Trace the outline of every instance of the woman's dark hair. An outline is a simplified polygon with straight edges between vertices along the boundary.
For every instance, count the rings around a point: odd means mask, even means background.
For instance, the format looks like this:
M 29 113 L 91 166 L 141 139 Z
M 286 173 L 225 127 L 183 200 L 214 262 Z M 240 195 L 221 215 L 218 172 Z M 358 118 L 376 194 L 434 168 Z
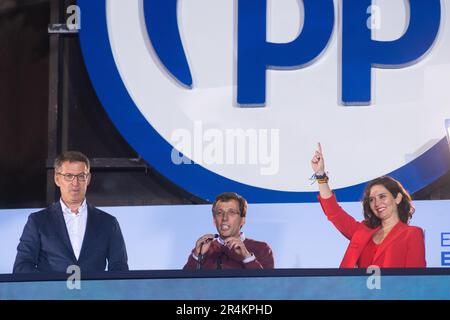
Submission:
M 409 223 L 410 218 L 411 219 L 415 209 L 412 203 L 412 199 L 410 195 L 401 184 L 400 182 L 393 178 L 388 176 L 382 176 L 371 181 L 366 185 L 363 196 L 363 208 L 365 221 L 364 221 L 367 226 L 371 228 L 376 228 L 381 224 L 381 220 L 373 213 L 370 207 L 369 199 L 371 188 L 376 185 L 383 185 L 391 194 L 395 199 L 399 193 L 402 195 L 402 200 L 397 206 L 399 218 L 403 223 Z

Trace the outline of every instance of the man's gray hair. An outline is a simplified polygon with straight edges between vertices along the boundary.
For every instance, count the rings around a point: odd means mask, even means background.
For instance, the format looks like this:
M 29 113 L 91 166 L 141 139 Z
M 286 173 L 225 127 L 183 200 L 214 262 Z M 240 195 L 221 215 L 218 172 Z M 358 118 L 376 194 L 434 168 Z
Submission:
M 69 163 L 76 162 L 81 162 L 85 163 L 87 168 L 88 172 L 90 171 L 90 163 L 88 157 L 82 153 L 78 151 L 66 151 L 61 154 L 55 159 L 54 163 L 54 167 L 55 171 L 58 171 L 61 167 L 64 162 L 71 162 Z

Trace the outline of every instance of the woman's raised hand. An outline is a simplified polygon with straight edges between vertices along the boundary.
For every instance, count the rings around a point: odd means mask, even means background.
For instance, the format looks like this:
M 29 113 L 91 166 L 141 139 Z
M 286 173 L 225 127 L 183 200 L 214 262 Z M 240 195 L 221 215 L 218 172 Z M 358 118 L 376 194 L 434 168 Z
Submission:
M 321 145 L 319 142 L 316 150 L 312 159 L 311 162 L 312 169 L 315 174 L 321 175 L 325 173 L 325 169 L 324 162 Z

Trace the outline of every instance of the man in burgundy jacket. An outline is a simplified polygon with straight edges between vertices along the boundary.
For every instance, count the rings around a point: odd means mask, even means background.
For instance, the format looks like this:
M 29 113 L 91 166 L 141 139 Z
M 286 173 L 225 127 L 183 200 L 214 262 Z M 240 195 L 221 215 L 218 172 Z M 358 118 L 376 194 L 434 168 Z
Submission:
M 205 234 L 196 241 L 195 247 L 190 255 L 186 264 L 183 269 L 187 270 L 198 269 L 274 269 L 274 261 L 272 251 L 270 247 L 267 243 L 246 238 L 244 234 L 240 231 L 245 222 L 247 207 L 247 201 L 241 196 L 232 192 L 226 192 L 218 195 L 212 207 L 213 221 L 219 234 Z

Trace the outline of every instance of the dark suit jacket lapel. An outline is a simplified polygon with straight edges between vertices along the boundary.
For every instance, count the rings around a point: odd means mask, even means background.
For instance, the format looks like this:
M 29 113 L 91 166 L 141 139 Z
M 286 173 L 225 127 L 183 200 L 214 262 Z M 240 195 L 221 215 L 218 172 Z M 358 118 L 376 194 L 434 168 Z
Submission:
M 59 201 L 53 205 L 51 209 L 52 211 L 52 218 L 54 225 L 55 223 L 55 228 L 57 231 L 58 236 L 59 236 L 69 252 L 73 260 L 76 261 L 76 259 L 70 240 L 66 224 L 64 218 L 61 205 Z
M 389 233 L 383 241 L 379 246 L 375 254 L 373 261 L 377 261 L 376 260 L 385 250 L 389 245 L 404 233 L 407 229 L 407 225 L 401 222 L 398 222 Z
M 87 213 L 88 211 L 86 226 L 85 234 L 83 240 L 79 258 L 80 261 L 86 253 L 90 248 L 92 245 L 92 239 L 94 239 L 97 222 L 97 218 L 95 210 L 94 206 L 93 208 L 88 202 L 87 205 Z

